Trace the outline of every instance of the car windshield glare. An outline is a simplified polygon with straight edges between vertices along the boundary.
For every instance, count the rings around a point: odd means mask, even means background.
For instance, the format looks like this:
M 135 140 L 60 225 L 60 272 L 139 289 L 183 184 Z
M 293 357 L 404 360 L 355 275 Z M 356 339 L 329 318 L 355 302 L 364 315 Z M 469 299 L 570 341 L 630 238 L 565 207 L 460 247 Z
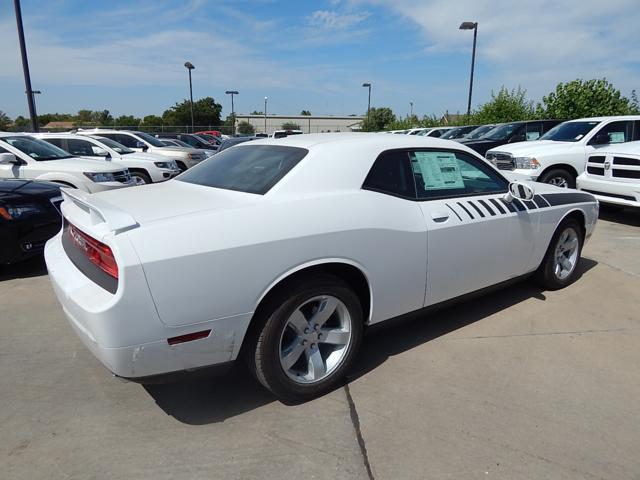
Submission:
M 595 121 L 584 121 L 582 122 L 576 121 L 562 123 L 556 126 L 540 138 L 540 140 L 546 140 L 570 142 L 576 142 L 580 140 L 601 122 Z
M 477 128 L 473 130 L 464 136 L 463 138 L 468 139 L 475 139 L 479 138 L 489 131 L 495 127 L 492 126 L 485 125 Z
M 489 131 L 483 136 L 480 138 L 483 139 L 500 141 L 502 140 L 506 140 L 511 134 L 520 124 L 516 123 L 507 124 L 498 126 Z
M 72 155 L 62 149 L 42 140 L 27 136 L 11 136 L 0 138 L 0 139 L 8 144 L 24 153 L 35 160 L 40 161 L 54 160 L 72 158 Z
M 135 132 L 135 135 L 141 138 L 146 142 L 150 144 L 155 147 L 165 147 L 165 146 L 161 141 L 154 137 L 144 132 Z
M 180 181 L 217 188 L 263 195 L 276 185 L 309 151 L 302 148 L 277 145 L 246 145 L 227 149 L 194 167 L 188 170 L 176 179 Z
M 128 154 L 135 153 L 135 151 L 111 139 L 105 137 L 101 137 L 97 136 L 98 137 L 91 137 L 96 140 L 117 152 L 117 153 L 125 155 Z

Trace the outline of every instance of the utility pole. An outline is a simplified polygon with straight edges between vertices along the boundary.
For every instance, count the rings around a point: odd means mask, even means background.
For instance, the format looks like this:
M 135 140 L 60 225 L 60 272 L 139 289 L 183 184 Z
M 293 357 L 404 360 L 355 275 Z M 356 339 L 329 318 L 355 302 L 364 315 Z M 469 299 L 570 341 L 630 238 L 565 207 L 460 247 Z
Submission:
M 14 0 L 14 4 L 21 55 L 25 82 L 25 86 L 31 123 L 32 132 L 38 132 L 38 120 L 36 110 L 34 94 L 32 88 L 25 41 L 22 18 L 20 0 Z

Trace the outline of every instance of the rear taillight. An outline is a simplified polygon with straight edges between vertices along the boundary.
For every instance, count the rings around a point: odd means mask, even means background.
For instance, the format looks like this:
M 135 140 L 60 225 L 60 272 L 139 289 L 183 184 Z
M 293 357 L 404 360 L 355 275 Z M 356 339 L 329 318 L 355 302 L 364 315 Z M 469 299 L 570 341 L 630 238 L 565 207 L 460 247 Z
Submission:
M 112 251 L 109 247 L 83 232 L 71 224 L 68 224 L 68 233 L 74 246 L 83 251 L 90 261 L 103 271 L 112 277 L 118 280 L 118 268 Z

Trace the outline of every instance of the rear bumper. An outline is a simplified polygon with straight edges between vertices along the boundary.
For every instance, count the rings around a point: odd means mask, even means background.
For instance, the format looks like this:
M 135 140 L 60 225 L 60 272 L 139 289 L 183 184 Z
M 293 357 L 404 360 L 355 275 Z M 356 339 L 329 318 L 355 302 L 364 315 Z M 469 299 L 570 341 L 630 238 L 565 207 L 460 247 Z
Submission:
M 45 257 L 53 289 L 71 326 L 83 343 L 101 363 L 117 376 L 129 379 L 135 379 L 197 369 L 203 367 L 226 363 L 235 359 L 250 317 L 249 315 L 226 318 L 189 325 L 170 327 L 161 322 L 150 294 L 142 268 L 138 265 L 122 265 L 122 276 L 115 294 L 111 294 L 88 279 L 69 259 L 64 250 L 60 233 L 46 244 Z M 203 330 L 212 330 L 207 338 L 169 346 L 167 339 Z
M 577 180 L 577 188 L 588 192 L 592 194 L 602 203 L 613 204 L 622 206 L 640 208 L 640 182 L 630 183 L 632 182 L 614 182 L 604 179 L 597 179 L 582 173 Z
M 60 231 L 61 222 L 59 214 L 51 214 L 37 218 L 32 218 L 3 223 L 0 227 L 0 264 L 10 264 L 25 260 L 43 252 L 46 242 Z

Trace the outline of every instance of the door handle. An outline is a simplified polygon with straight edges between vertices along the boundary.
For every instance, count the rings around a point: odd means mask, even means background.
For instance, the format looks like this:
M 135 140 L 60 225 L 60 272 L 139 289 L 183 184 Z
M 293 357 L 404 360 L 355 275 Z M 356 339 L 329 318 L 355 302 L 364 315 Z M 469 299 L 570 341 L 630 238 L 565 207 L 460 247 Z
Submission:
M 446 222 L 449 218 L 449 214 L 450 213 L 442 211 L 444 212 L 432 212 L 431 215 L 432 218 L 435 222 L 440 223 Z

